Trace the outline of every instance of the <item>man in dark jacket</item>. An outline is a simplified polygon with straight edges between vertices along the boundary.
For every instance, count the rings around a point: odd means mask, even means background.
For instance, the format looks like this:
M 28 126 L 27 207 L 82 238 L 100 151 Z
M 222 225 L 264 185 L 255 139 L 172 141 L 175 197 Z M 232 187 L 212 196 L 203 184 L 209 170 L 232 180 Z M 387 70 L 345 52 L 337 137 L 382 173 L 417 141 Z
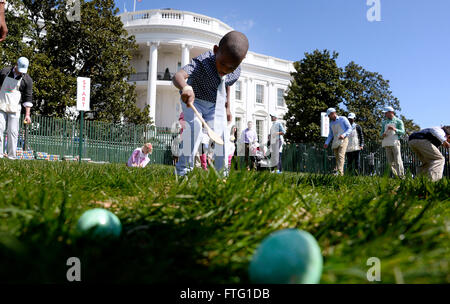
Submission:
M 7 147 L 8 158 L 12 159 L 16 158 L 19 124 L 21 109 L 23 106 L 25 109 L 25 118 L 24 123 L 31 124 L 30 110 L 33 105 L 32 102 L 32 90 L 33 80 L 27 73 L 29 62 L 27 58 L 21 57 L 14 67 L 6 67 L 0 71 L 0 158 L 4 156 L 3 150 L 4 146 L 3 135 L 7 126 L 7 137 L 8 149 Z M 8 126 L 5 125 L 7 121 Z
M 349 141 L 346 152 L 347 158 L 347 167 L 350 173 L 355 174 L 359 174 L 360 170 L 360 152 L 364 146 L 364 139 L 362 129 L 359 125 L 355 123 L 356 116 L 353 112 L 348 115 L 348 119 L 352 128 L 352 131 L 349 136 Z

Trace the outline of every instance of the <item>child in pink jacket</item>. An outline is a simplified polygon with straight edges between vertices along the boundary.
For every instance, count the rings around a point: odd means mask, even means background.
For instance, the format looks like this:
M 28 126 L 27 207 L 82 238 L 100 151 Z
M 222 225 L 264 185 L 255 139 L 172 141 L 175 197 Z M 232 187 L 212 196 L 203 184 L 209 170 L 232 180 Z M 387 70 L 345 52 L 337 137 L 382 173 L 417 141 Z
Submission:
M 128 161 L 127 166 L 132 167 L 144 167 L 149 163 L 150 159 L 149 160 L 148 154 L 152 152 L 152 147 L 151 143 L 146 143 L 142 148 L 138 148 L 134 150 Z

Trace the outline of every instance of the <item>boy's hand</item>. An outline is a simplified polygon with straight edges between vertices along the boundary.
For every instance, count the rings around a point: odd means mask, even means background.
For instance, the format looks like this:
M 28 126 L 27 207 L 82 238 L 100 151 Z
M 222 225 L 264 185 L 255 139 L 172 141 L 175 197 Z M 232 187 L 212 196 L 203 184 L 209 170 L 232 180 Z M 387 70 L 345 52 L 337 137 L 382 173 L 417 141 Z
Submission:
M 191 86 L 185 86 L 182 91 L 181 97 L 182 101 L 186 103 L 189 108 L 190 106 L 190 105 L 194 103 L 195 99 L 195 95 L 193 90 Z

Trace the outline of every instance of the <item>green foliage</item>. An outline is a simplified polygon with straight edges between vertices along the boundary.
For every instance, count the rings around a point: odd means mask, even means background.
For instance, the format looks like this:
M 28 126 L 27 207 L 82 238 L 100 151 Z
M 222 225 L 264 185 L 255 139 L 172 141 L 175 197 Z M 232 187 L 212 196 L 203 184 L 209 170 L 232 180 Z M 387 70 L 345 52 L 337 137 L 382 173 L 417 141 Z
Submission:
M 450 215 L 448 192 L 449 179 L 434 183 L 424 179 L 398 179 L 363 177 L 337 177 L 329 175 L 276 174 L 233 171 L 224 183 L 214 172 L 197 171 L 187 179 L 177 181 L 173 175 L 173 167 L 151 165 L 144 169 L 128 168 L 123 165 L 103 165 L 0 160 L 0 282 L 66 282 L 67 257 L 77 256 L 82 260 L 82 282 L 151 283 L 248 283 L 247 269 L 252 255 L 262 240 L 272 232 L 287 228 L 296 228 L 308 231 L 318 240 L 324 259 L 324 270 L 321 283 L 366 283 L 367 262 L 368 257 L 378 257 L 381 261 L 381 283 L 401 283 L 400 277 L 407 283 L 449 283 L 448 261 L 450 257 L 448 226 Z M 76 238 L 75 228 L 79 217 L 85 210 L 101 207 L 110 210 L 120 218 L 123 226 L 122 236 L 118 239 L 101 242 Z
M 322 52 L 316 50 L 311 54 L 305 52 L 305 58 L 294 63 L 296 72 L 291 73 L 293 80 L 287 92 L 286 101 L 288 111 L 285 116 L 287 129 L 286 139 L 291 142 L 299 143 L 304 142 L 314 142 L 320 139 L 320 113 L 330 107 L 338 108 L 343 99 L 344 89 L 341 79 L 342 71 L 337 65 L 335 59 L 339 56 L 335 51 L 331 54 L 327 49 Z
M 381 128 L 381 121 L 385 118 L 382 109 L 386 106 L 391 106 L 397 111 L 401 110 L 399 100 L 393 96 L 389 85 L 389 81 L 384 79 L 379 73 L 368 71 L 352 61 L 343 69 L 339 68 L 336 63 L 338 55 L 335 51 L 331 57 L 328 49 L 321 52 L 316 50 L 311 54 L 305 52 L 305 58 L 293 64 L 296 70 L 292 75 L 294 79 L 287 92 L 286 103 L 289 110 L 285 117 L 288 128 L 286 138 L 292 142 L 311 142 L 320 140 L 320 112 L 324 112 L 329 107 L 335 107 L 340 115 L 346 115 L 350 112 L 354 112 L 357 118 L 356 122 L 361 125 L 366 139 L 370 141 L 378 141 Z M 411 120 L 401 116 L 408 134 L 418 129 L 418 126 Z
M 400 118 L 403 121 L 405 130 L 405 137 L 407 137 L 414 132 L 418 131 L 421 129 L 413 120 L 409 119 L 407 119 L 404 115 L 400 115 L 399 119 Z
M 81 22 L 67 20 L 64 0 L 42 1 L 24 0 L 26 1 L 11 0 L 12 4 L 22 11 L 21 18 L 8 18 L 8 26 L 12 27 L 7 42 L 7 55 L 1 62 L 12 64 L 20 56 L 27 56 L 30 60 L 30 75 L 34 81 L 33 98 L 36 104 L 34 110 L 43 115 L 61 117 L 65 115 L 66 107 L 76 105 L 76 77 L 91 77 L 91 108 L 94 119 L 113 122 L 120 122 L 122 117 L 127 121 L 133 123 L 150 123 L 148 106 L 141 111 L 136 105 L 135 86 L 125 81 L 134 71 L 130 64 L 131 52 L 137 48 L 134 36 L 129 37 L 124 29 L 113 0 L 81 1 Z M 24 36 L 32 39 L 26 43 L 20 42 Z M 10 41 L 14 41 L 16 45 L 10 45 Z
M 355 112 L 357 119 L 357 123 L 362 127 L 366 140 L 376 141 L 379 140 L 379 135 L 381 131 L 381 122 L 384 118 L 383 108 L 387 106 L 392 106 L 396 111 L 400 111 L 400 104 L 398 99 L 393 96 L 389 88 L 389 81 L 383 79 L 382 75 L 374 72 L 370 72 L 351 61 L 345 68 L 343 76 L 343 81 L 346 91 L 344 104 L 349 112 Z

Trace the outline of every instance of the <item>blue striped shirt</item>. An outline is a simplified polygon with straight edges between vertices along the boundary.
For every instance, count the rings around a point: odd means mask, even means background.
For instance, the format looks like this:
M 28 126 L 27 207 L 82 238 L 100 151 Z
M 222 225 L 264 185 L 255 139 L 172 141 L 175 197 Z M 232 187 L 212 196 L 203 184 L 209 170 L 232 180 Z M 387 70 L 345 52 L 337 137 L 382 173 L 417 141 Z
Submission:
M 342 134 L 344 137 L 344 138 L 348 136 L 352 132 L 352 128 L 347 118 L 343 116 L 337 116 L 335 121 L 332 121 L 330 118 L 329 130 L 329 134 L 326 140 L 325 144 L 328 145 L 329 145 L 331 141 L 332 141 L 334 136 L 332 128 L 332 126 L 336 124 L 340 124 L 342 129 L 345 132 Z
M 200 99 L 214 103 L 216 102 L 217 94 L 217 90 L 220 84 L 221 80 L 216 67 L 216 57 L 212 50 L 206 52 L 195 58 L 193 58 L 191 62 L 182 68 L 189 76 L 187 83 L 188 85 L 192 86 L 195 96 Z M 236 70 L 231 73 L 226 75 L 225 77 L 226 86 L 231 86 L 239 79 L 241 71 L 240 65 Z

